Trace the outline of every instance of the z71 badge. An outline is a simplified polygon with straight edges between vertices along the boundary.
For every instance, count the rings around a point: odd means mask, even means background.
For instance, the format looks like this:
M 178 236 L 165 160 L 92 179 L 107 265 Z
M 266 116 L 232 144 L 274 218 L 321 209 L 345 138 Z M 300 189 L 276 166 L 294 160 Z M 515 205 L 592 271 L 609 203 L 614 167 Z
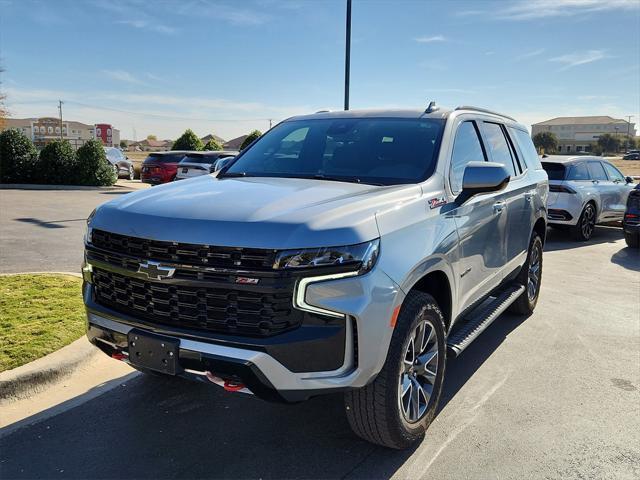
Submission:
M 445 205 L 447 202 L 445 198 L 446 197 L 437 197 L 433 198 L 428 201 L 430 208 L 431 209 L 432 209 Z

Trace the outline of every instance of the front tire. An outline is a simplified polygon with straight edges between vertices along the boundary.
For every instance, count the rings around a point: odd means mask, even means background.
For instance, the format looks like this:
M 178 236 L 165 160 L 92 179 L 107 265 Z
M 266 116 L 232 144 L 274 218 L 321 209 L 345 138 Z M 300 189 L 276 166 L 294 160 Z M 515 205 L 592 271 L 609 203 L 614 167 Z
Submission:
M 573 232 L 575 240 L 583 242 L 588 241 L 592 237 L 596 221 L 596 209 L 593 203 L 587 203 L 583 210 L 577 223 L 573 228 Z
M 130 165 L 129 170 L 129 180 L 134 180 L 135 178 L 135 171 L 132 165 L 131 167 Z
M 508 311 L 515 314 L 524 315 L 530 315 L 536 307 L 539 296 L 542 277 L 542 270 L 543 248 L 542 240 L 537 232 L 533 232 L 528 251 L 526 262 L 522 267 L 516 279 L 516 283 L 525 286 L 525 291 L 509 306 Z
M 353 431 L 362 438 L 370 442 L 394 449 L 404 449 L 421 439 L 435 416 L 441 394 L 446 365 L 446 354 L 445 331 L 443 315 L 433 297 L 425 293 L 414 291 L 408 294 L 402 306 L 393 334 L 384 366 L 373 382 L 362 388 L 345 392 L 346 415 Z

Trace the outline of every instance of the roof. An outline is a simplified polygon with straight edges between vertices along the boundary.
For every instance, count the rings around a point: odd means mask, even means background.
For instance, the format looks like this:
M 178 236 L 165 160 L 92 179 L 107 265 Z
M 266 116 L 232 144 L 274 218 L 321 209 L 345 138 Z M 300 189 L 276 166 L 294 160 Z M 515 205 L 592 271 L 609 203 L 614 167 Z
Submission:
M 239 150 L 241 146 L 244 141 L 248 136 L 249 135 L 242 135 L 242 136 L 232 139 L 224 143 L 223 148 L 226 150 Z
M 558 163 L 566 164 L 575 162 L 580 161 L 589 160 L 593 160 L 606 161 L 606 159 L 602 157 L 597 156 L 581 155 L 573 156 L 569 155 L 565 156 L 561 155 L 549 155 L 541 158 L 541 162 Z
M 232 150 L 213 150 L 211 151 L 202 151 L 190 152 L 189 151 L 188 156 L 218 156 L 222 154 L 232 154 L 236 155 L 240 152 Z
M 609 116 L 584 116 L 580 117 L 558 117 L 545 121 L 534 124 L 532 125 L 579 125 L 602 124 L 609 124 L 616 123 L 627 124 L 628 122 L 622 119 L 616 119 Z
M 180 154 L 195 153 L 194 151 L 184 150 L 167 150 L 169 151 L 148 152 L 147 151 L 148 155 L 160 156 L 176 154 Z
M 312 114 L 302 115 L 292 117 L 286 120 L 318 119 L 331 118 L 380 118 L 384 117 L 389 118 L 445 118 L 452 112 L 449 110 L 439 109 L 432 113 L 427 114 L 424 109 L 363 109 L 361 110 L 351 110 L 323 111 Z
M 201 138 L 201 141 L 206 144 L 208 141 L 212 139 L 216 141 L 217 143 L 222 144 L 226 143 L 226 140 L 214 134 L 209 134 Z

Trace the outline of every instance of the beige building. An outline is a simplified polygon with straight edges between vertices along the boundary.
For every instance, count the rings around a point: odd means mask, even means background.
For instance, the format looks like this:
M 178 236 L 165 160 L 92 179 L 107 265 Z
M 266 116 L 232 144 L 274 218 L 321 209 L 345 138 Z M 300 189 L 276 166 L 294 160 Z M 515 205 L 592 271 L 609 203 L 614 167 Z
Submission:
M 532 125 L 532 136 L 545 131 L 552 132 L 558 139 L 558 153 L 570 153 L 589 152 L 592 144 L 597 143 L 599 136 L 606 133 L 619 137 L 623 145 L 627 136 L 635 137 L 635 124 L 622 119 L 616 119 L 609 116 L 586 116 L 582 117 L 558 117 Z
M 32 140 L 37 148 L 41 148 L 52 141 L 62 138 L 68 140 L 74 148 L 78 148 L 91 139 L 101 136 L 96 134 L 96 126 L 73 121 L 63 121 L 61 127 L 59 118 L 51 117 L 36 118 L 16 119 L 8 118 L 2 130 L 13 128 L 19 129 L 28 137 Z M 111 144 L 104 146 L 118 146 L 120 139 L 119 129 L 112 129 Z

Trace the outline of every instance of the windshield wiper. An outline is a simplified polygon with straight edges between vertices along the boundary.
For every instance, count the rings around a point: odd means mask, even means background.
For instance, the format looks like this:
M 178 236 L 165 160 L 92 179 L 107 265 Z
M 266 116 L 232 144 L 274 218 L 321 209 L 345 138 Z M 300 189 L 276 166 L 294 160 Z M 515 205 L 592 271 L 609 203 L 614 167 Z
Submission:
M 218 175 L 217 178 L 231 178 L 244 177 L 248 175 L 247 172 L 226 172 Z
M 383 186 L 383 184 L 379 183 L 365 181 L 364 183 L 360 178 L 350 177 L 334 176 L 322 174 L 315 174 L 309 178 L 319 179 L 317 180 L 337 181 L 351 183 L 358 183 L 358 184 L 362 183 L 370 185 L 379 186 Z

